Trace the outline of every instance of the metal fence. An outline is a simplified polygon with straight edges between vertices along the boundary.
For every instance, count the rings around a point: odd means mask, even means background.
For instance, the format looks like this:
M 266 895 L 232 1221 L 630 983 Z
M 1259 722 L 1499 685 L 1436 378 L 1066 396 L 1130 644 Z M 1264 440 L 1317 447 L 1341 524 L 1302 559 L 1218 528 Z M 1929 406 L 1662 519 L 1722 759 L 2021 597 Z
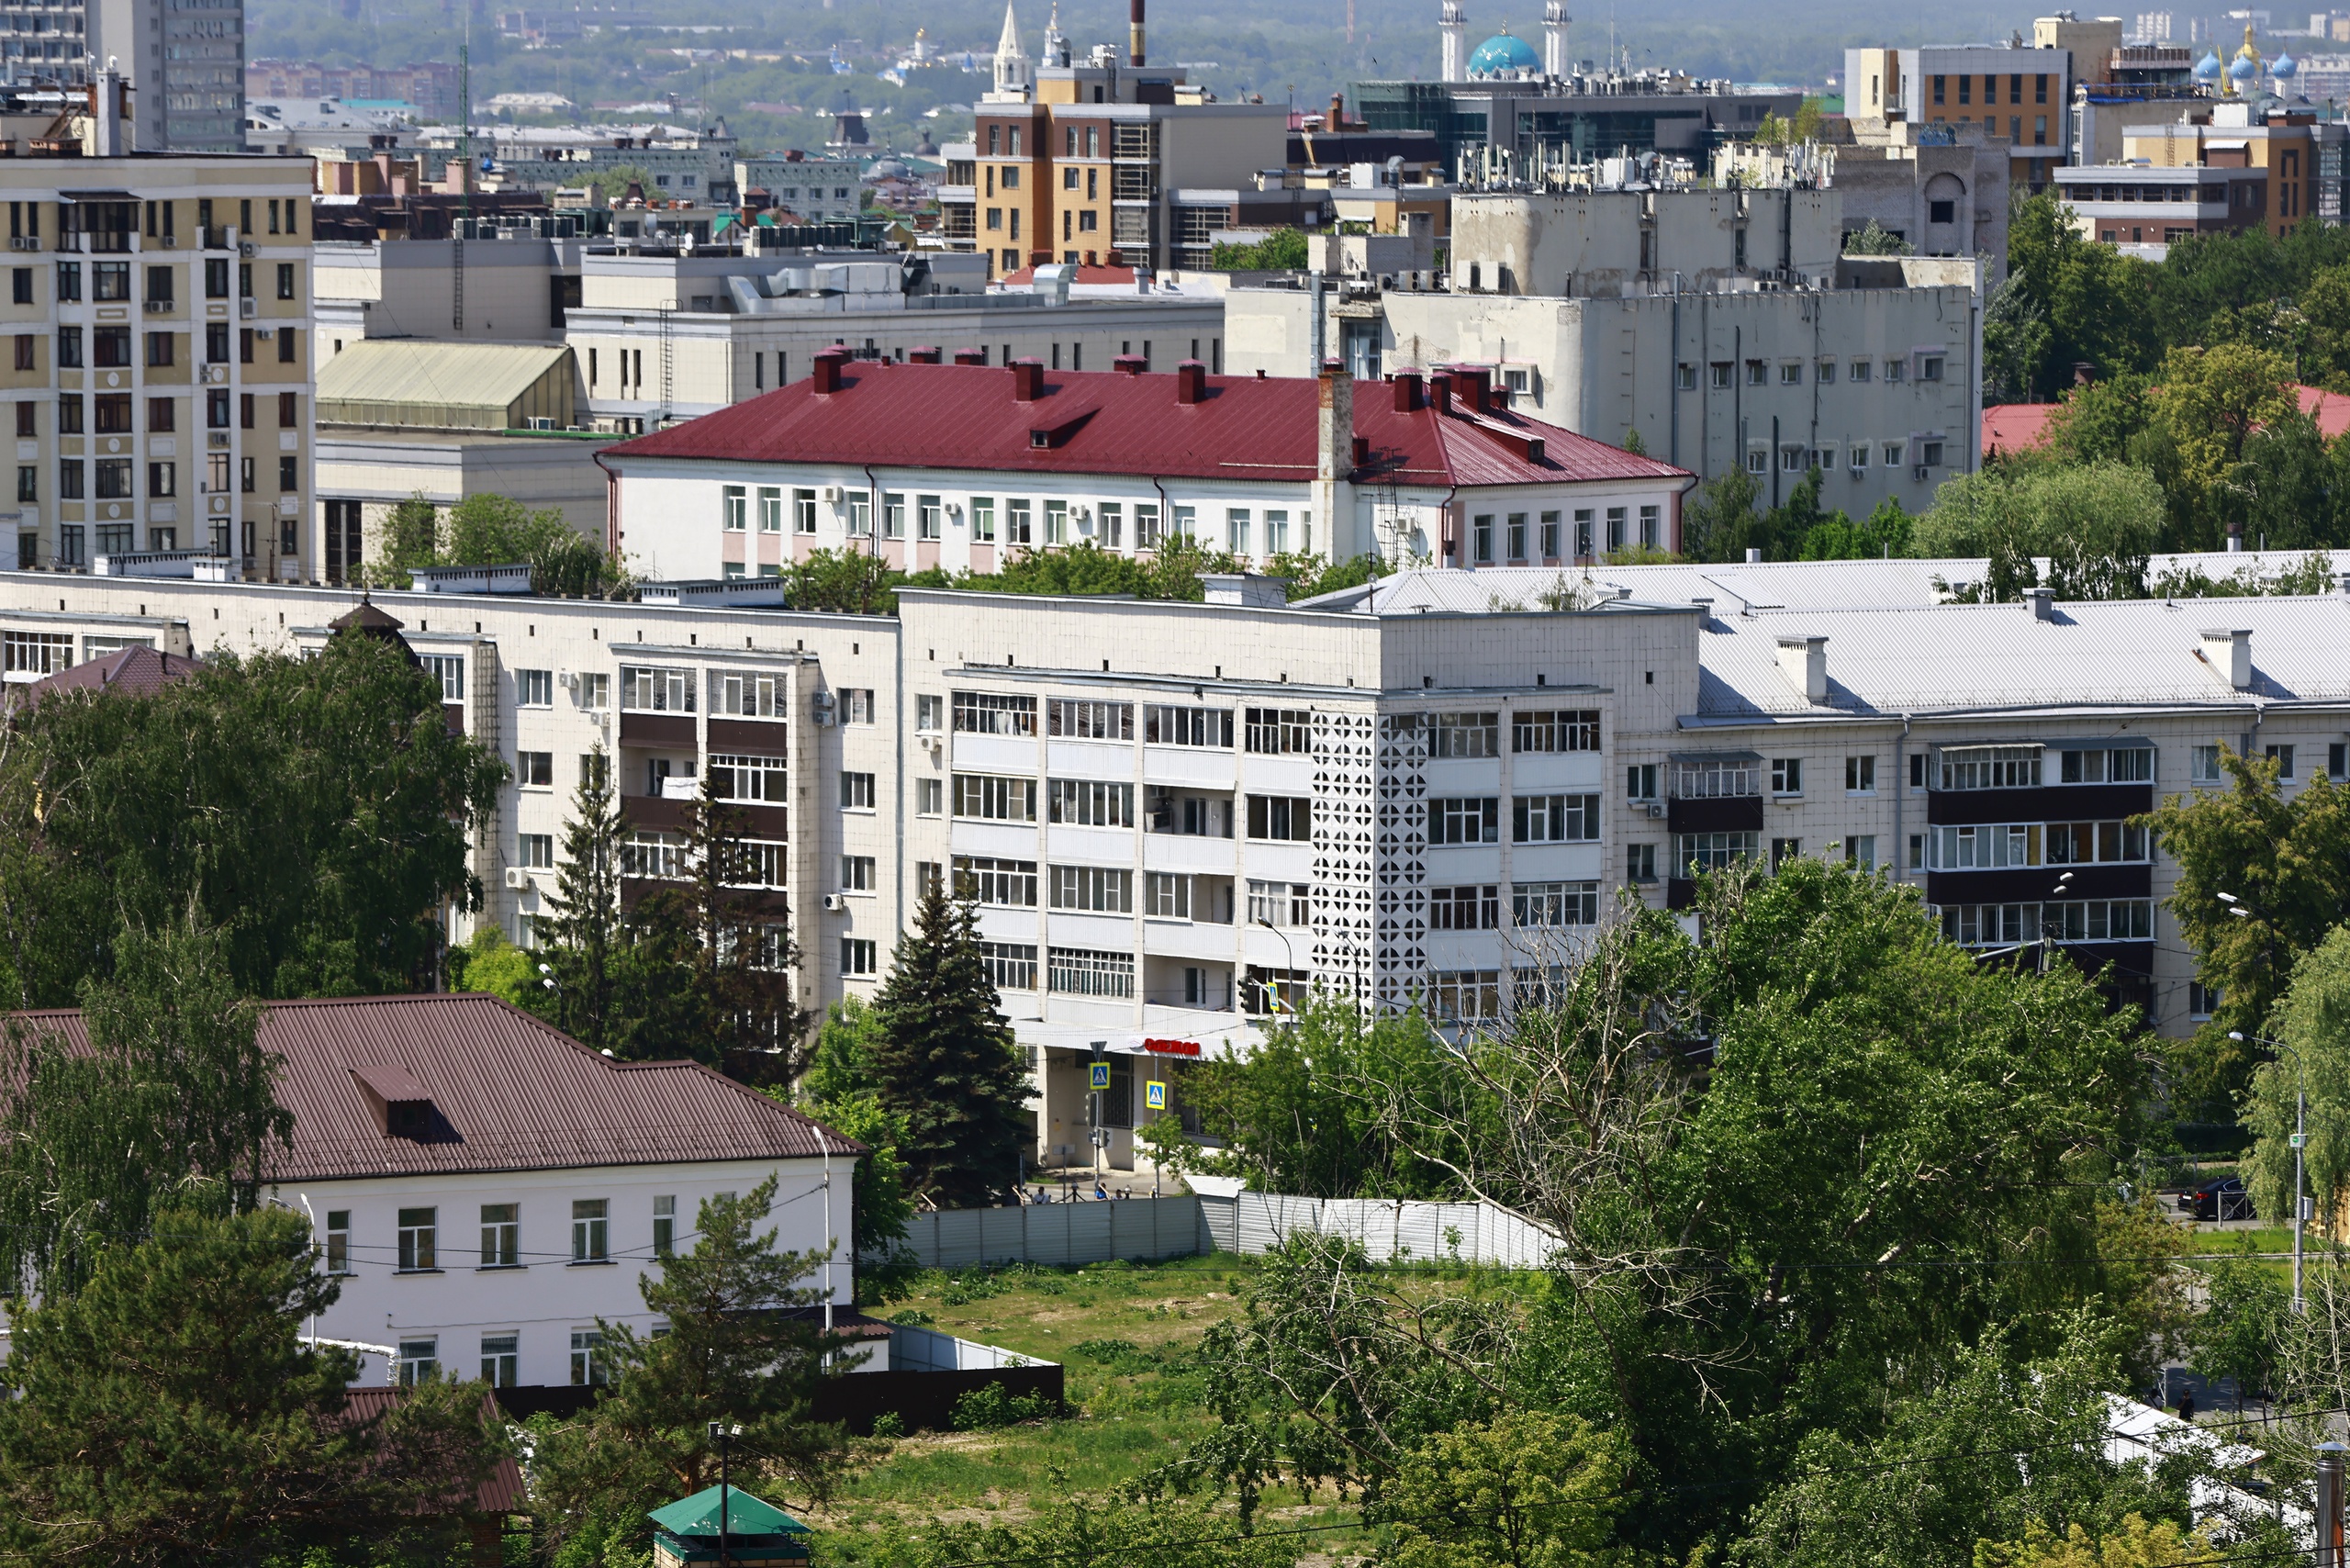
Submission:
M 1013 1262 L 1068 1266 L 1119 1260 L 1149 1260 L 1215 1251 L 1262 1256 L 1295 1231 L 1351 1238 L 1375 1260 L 1449 1260 L 1521 1269 L 1544 1268 L 1557 1245 L 1554 1238 L 1521 1216 L 1483 1204 L 1322 1199 L 1244 1192 L 1229 1196 L 1193 1195 L 934 1212 L 916 1215 L 898 1249 L 924 1266 L 948 1268 Z

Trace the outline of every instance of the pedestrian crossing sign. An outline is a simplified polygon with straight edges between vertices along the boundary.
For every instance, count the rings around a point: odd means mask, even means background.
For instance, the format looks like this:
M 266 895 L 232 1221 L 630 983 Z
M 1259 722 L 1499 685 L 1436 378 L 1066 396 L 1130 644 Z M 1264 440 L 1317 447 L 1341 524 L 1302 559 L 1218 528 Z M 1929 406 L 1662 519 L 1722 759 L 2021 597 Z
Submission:
M 1110 1086 L 1110 1063 L 1098 1061 L 1091 1064 L 1091 1089 L 1097 1091 L 1107 1090 Z
M 1168 1086 L 1164 1081 L 1150 1081 L 1146 1082 L 1146 1108 L 1155 1111 L 1165 1111 L 1168 1106 L 1167 1093 Z

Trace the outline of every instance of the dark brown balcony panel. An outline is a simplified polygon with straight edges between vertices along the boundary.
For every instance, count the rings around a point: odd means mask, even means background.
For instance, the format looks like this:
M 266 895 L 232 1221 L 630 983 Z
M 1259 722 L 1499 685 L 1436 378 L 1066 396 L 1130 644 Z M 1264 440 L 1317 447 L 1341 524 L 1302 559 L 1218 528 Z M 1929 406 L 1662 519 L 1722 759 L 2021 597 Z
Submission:
M 630 826 L 651 831 L 683 831 L 688 825 L 693 801 L 653 796 L 623 796 L 620 803 Z
M 1694 879 L 1676 877 L 1667 880 L 1667 908 L 1676 910 L 1694 908 L 1696 901 L 1696 883 Z
M 1763 800 L 1759 796 L 1675 799 L 1669 802 L 1668 820 L 1670 831 L 1675 834 L 1746 831 L 1759 832 L 1764 824 Z
M 708 745 L 711 750 L 751 755 L 784 756 L 789 726 L 784 719 L 713 718 L 708 720 Z
M 1927 795 L 1928 821 L 1934 824 L 1957 824 L 2117 819 L 2150 811 L 2154 805 L 2154 787 L 2148 783 L 2046 786 L 2007 790 L 1933 790 Z
M 2076 866 L 2053 865 L 2033 868 L 1977 870 L 1934 870 L 1926 879 L 1926 902 L 1938 905 L 2074 901 L 2090 899 L 2143 899 L 2151 896 L 2151 866 L 2140 863 Z M 2061 894 L 2055 890 L 2068 872 L 2072 877 Z
M 696 748 L 698 742 L 696 720 L 692 714 L 625 711 L 620 717 L 620 742 L 624 745 L 691 751 Z

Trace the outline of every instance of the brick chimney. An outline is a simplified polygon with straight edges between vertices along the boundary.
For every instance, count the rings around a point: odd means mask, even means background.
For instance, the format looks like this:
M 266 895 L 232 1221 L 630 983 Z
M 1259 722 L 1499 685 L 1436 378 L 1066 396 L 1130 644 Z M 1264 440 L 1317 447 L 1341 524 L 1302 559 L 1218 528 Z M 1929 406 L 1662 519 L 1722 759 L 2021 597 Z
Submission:
M 1179 405 L 1196 405 L 1204 399 L 1206 369 L 1203 364 L 1194 359 L 1186 359 L 1179 364 L 1176 372 L 1176 400 Z
M 920 346 L 907 352 L 906 362 L 911 364 L 937 364 L 942 362 L 941 350 L 935 346 Z
M 820 394 L 834 394 L 842 389 L 842 369 L 850 357 L 846 349 L 834 348 L 822 351 L 812 358 L 812 391 Z
M 1011 364 L 1014 399 L 1018 401 L 1034 401 L 1044 395 L 1044 367 L 1041 362 L 1033 358 L 1023 358 Z
M 1424 407 L 1423 382 L 1417 370 L 1407 370 L 1397 373 L 1392 379 L 1393 410 L 1397 412 L 1415 412 Z
M 1326 480 L 1349 477 L 1353 467 L 1353 380 L 1339 361 L 1330 360 L 1324 362 L 1316 381 L 1317 477 Z
M 958 365 L 983 365 L 986 362 L 986 353 L 983 349 L 974 348 L 958 348 L 954 353 L 953 363 Z

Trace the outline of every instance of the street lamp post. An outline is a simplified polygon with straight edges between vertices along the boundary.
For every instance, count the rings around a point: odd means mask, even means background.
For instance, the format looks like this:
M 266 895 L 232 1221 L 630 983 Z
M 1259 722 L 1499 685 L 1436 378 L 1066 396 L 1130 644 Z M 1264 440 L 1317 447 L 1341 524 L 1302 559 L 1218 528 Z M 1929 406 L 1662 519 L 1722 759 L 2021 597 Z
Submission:
M 730 1553 L 729 1527 L 729 1445 L 741 1432 L 740 1425 L 713 1420 L 708 1424 L 709 1435 L 719 1450 L 722 1471 L 719 1506 L 719 1568 L 727 1568 Z
M 2278 1039 L 2245 1036 L 2243 1032 L 2231 1031 L 2228 1037 L 2236 1042 L 2266 1045 L 2289 1051 L 2295 1058 L 2297 1070 L 2297 1097 L 2296 1127 L 2291 1142 L 2294 1153 L 2293 1310 L 2298 1315 L 2304 1311 L 2303 1272 L 2303 1238 L 2306 1201 L 2303 1194 L 2305 1161 L 2306 1114 L 2306 1065 L 2299 1049 Z

